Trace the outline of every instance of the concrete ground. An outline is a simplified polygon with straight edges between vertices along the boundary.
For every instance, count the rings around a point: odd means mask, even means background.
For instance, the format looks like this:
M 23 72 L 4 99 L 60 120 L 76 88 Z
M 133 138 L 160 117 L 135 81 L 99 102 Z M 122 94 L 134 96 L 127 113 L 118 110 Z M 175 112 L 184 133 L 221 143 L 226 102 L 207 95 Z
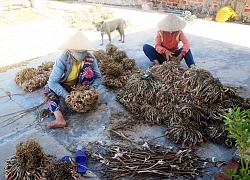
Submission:
M 123 120 L 131 115 L 115 99 L 116 91 L 107 89 L 103 84 L 98 89 L 100 92 L 100 103 L 96 110 L 81 114 L 67 111 L 65 116 L 68 124 L 67 127 L 59 129 L 48 129 L 43 126 L 43 122 L 49 122 L 53 120 L 53 116 L 43 119 L 37 114 L 40 110 L 47 107 L 44 105 L 28 113 L 19 113 L 43 103 L 42 90 L 30 93 L 24 92 L 14 81 L 15 74 L 25 67 L 16 67 L 0 74 L 0 125 L 1 129 L 0 134 L 0 170 L 1 168 L 0 179 L 4 179 L 4 161 L 9 158 L 14 154 L 17 143 L 30 139 L 38 141 L 43 148 L 46 154 L 50 154 L 60 158 L 66 155 L 73 156 L 75 151 L 79 149 L 89 148 L 91 142 L 110 141 L 109 137 L 107 132 L 103 130 L 103 126 L 107 126 L 109 122 L 115 119 Z M 250 87 L 250 44 L 248 36 L 250 30 L 250 26 L 237 24 L 225 23 L 220 23 L 199 19 L 193 24 L 188 25 L 184 30 L 191 43 L 191 47 L 197 67 L 208 70 L 224 84 L 229 84 L 238 87 L 243 97 L 249 97 Z M 142 51 L 142 47 L 144 43 L 154 44 L 154 40 L 157 22 L 163 18 L 166 14 L 121 8 L 110 8 L 116 12 L 119 11 L 120 15 L 129 18 L 133 18 L 137 17 L 138 26 L 134 29 L 126 33 L 125 43 L 123 44 L 118 41 L 118 37 L 112 37 L 112 43 L 121 50 L 125 50 L 128 56 L 135 59 L 138 67 L 145 70 L 152 65 L 145 56 Z M 232 157 L 236 149 L 232 148 L 229 149 L 222 145 L 207 142 L 199 146 L 196 151 L 199 155 L 205 158 L 211 158 L 215 157 L 216 160 L 228 162 Z M 153 126 L 145 124 L 134 128 L 137 130 L 135 135 L 139 140 L 144 141 L 162 136 L 166 126 Z M 36 58 L 28 63 L 27 67 L 36 67 L 43 62 L 54 60 L 60 55 L 59 50 L 52 53 Z M 97 32 L 84 32 L 98 49 L 105 49 L 105 45 L 100 47 L 101 35 Z M 224 166 L 211 168 L 209 172 L 210 176 L 204 175 L 197 178 L 199 179 L 210 179 L 218 177 Z M 162 144 L 168 146 L 179 146 L 164 137 L 156 138 L 156 143 Z M 11 51 L 11 49 L 5 49 L 5 45 L 1 43 L 1 51 Z M 36 36 L 40 36 L 37 26 L 32 26 L 33 30 L 37 32 Z M 67 29 L 68 38 L 74 32 L 72 29 Z M 53 34 L 47 33 L 45 39 L 49 38 L 53 39 Z M 186 68 L 186 64 L 182 61 L 181 65 Z M 106 35 L 104 45 L 108 42 Z M 32 46 L 32 42 L 26 41 Z M 62 40 L 67 38 L 62 36 Z M 94 176 L 90 169 L 90 174 Z M 20 32 L 19 36 L 24 32 Z

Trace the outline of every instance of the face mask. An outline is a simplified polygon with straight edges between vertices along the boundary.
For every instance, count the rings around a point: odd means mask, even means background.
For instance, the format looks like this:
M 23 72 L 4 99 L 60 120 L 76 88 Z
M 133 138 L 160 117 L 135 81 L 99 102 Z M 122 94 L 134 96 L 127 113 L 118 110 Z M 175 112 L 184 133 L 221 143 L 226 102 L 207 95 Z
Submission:
M 71 51 L 71 54 L 75 59 L 80 61 L 84 59 L 83 58 L 87 55 L 87 51 L 81 52 Z

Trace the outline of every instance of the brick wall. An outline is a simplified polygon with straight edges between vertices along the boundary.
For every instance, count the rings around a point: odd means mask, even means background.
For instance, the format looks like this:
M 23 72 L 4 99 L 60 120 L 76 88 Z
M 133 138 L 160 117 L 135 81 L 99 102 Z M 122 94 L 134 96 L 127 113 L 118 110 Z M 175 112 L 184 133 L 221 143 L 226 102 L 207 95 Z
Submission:
M 131 6 L 136 5 L 140 5 L 142 4 L 141 0 L 83 0 L 83 1 L 87 2 L 98 3 L 105 4 L 118 5 Z M 77 0 L 80 1 L 81 1 L 81 0 Z
M 153 0 L 150 2 L 153 2 L 156 6 L 161 7 L 168 7 L 182 9 L 203 9 L 203 12 L 206 8 L 209 11 L 215 11 L 217 12 L 221 7 L 227 5 L 231 5 L 226 3 L 228 2 L 228 1 L 214 0 Z M 245 4 L 244 5 L 244 12 L 250 12 L 250 0 L 246 0 Z M 149 0 L 142 0 L 142 2 L 147 1 Z
M 199 17 L 205 16 L 208 14 L 215 16 L 219 9 L 224 6 L 229 5 L 231 5 L 226 3 L 230 2 L 230 0 L 78 0 L 78 1 L 82 1 L 96 3 L 115 5 L 134 6 L 139 7 L 137 6 L 141 6 L 143 10 L 148 10 L 148 8 L 143 8 L 145 7 L 149 7 L 144 5 L 150 3 L 151 3 L 153 9 L 168 8 L 173 9 L 184 10 L 188 10 L 194 12 L 195 12 L 196 16 L 197 14 L 202 16 Z M 244 17 L 238 17 L 249 21 L 250 21 L 250 0 L 247 0 L 246 1 L 243 6 L 244 10 L 242 16 Z M 244 0 L 231 0 L 232 8 L 238 4 L 236 3 L 240 4 L 246 0 Z M 239 8 L 240 7 L 238 5 L 237 8 Z M 240 8 L 242 8 L 241 4 Z

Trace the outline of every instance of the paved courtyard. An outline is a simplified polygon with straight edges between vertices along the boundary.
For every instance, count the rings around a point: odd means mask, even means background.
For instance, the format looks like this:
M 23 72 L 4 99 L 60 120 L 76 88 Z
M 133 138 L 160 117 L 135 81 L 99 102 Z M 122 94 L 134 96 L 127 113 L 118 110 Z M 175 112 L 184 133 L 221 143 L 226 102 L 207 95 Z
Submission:
M 0 67 L 15 64 L 26 60 L 30 60 L 26 66 L 16 67 L 1 73 L 0 80 L 0 124 L 1 128 L 0 137 L 0 168 L 4 170 L 4 161 L 14 154 L 16 143 L 29 139 L 34 139 L 38 141 L 44 149 L 46 153 L 55 155 L 59 158 L 65 155 L 70 155 L 77 149 L 83 149 L 89 146 L 90 142 L 110 141 L 108 132 L 103 130 L 103 126 L 107 126 L 111 121 L 120 120 L 125 120 L 132 117 L 115 98 L 117 91 L 108 89 L 103 85 L 98 88 L 100 95 L 100 102 L 98 108 L 94 111 L 88 112 L 83 114 L 68 112 L 66 116 L 68 124 L 66 128 L 58 129 L 48 129 L 43 126 L 43 122 L 49 122 L 53 120 L 53 116 L 42 119 L 38 116 L 39 110 L 46 107 L 42 106 L 26 114 L 14 113 L 35 107 L 43 102 L 42 93 L 42 89 L 31 93 L 24 92 L 14 81 L 15 74 L 24 68 L 29 67 L 36 67 L 43 62 L 49 61 L 53 61 L 59 56 L 60 52 L 57 48 L 69 37 L 76 31 L 68 27 L 65 21 L 59 16 L 58 18 L 36 22 L 22 24 L 11 26 L 0 27 L 0 52 L 1 56 L 0 61 Z M 250 98 L 250 44 L 247 35 L 250 31 L 250 26 L 237 24 L 225 23 L 220 23 L 199 19 L 193 24 L 189 24 L 184 30 L 191 43 L 191 47 L 197 67 L 208 70 L 224 84 L 229 84 L 238 87 L 241 96 Z M 166 16 L 166 14 L 160 14 L 154 11 L 143 11 L 136 9 L 130 9 L 118 7 L 108 7 L 122 17 L 133 22 L 133 28 L 125 30 L 126 39 L 124 44 L 120 43 L 117 37 L 112 37 L 112 43 L 121 50 L 126 51 L 128 56 L 135 59 L 137 67 L 145 70 L 152 65 L 144 55 L 142 49 L 144 43 L 154 44 L 154 39 L 157 28 L 156 25 L 159 20 Z M 161 144 L 167 146 L 179 146 L 162 136 L 166 126 L 154 126 L 146 124 L 134 127 L 136 134 L 132 134 L 140 141 L 146 141 L 156 138 L 155 143 Z M 225 161 L 226 164 L 232 157 L 236 149 L 232 148 L 229 149 L 222 145 L 207 142 L 198 147 L 196 152 L 201 156 L 205 158 L 214 158 L 219 161 Z M 105 45 L 108 41 L 105 35 L 104 46 L 100 46 L 101 37 L 99 32 L 83 32 L 93 43 L 99 49 L 105 49 Z M 210 171 L 211 177 L 205 175 L 197 179 L 207 179 L 216 178 L 224 166 L 211 168 Z M 60 3 L 53 2 L 54 8 L 72 8 L 76 5 L 64 5 Z M 81 4 L 81 8 L 86 8 L 90 5 Z M 4 176 L 3 170 L 0 175 L 1 180 Z M 187 68 L 184 62 L 180 64 L 185 68 Z M 90 168 L 95 168 L 92 163 Z

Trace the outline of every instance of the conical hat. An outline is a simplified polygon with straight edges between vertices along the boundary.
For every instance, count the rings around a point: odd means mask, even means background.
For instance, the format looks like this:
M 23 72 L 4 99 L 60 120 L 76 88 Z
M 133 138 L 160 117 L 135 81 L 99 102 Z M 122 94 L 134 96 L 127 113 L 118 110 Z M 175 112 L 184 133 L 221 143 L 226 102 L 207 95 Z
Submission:
M 186 25 L 185 21 L 181 20 L 179 17 L 174 14 L 170 14 L 167 16 L 158 23 L 157 26 L 160 30 L 167 31 L 178 31 L 184 28 Z
M 83 50 L 88 51 L 89 49 L 89 51 L 93 50 L 91 51 L 96 51 L 98 50 L 84 35 L 79 31 L 76 33 L 60 46 L 59 49 L 66 50 L 85 51 Z

